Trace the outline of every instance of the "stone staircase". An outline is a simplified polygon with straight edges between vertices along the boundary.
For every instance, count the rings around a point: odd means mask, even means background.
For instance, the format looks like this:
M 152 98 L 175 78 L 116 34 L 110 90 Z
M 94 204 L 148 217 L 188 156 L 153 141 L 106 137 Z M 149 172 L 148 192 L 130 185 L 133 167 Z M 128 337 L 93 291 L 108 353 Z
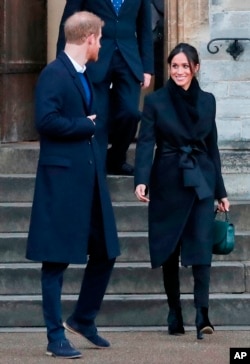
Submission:
M 0 327 L 40 327 L 44 326 L 41 308 L 40 264 L 27 261 L 24 256 L 34 184 L 36 166 L 39 148 L 38 143 L 30 143 L 0 144 Z M 133 177 L 109 176 L 108 179 L 118 228 L 122 254 L 117 261 L 97 322 L 99 326 L 112 327 L 157 327 L 166 326 L 167 305 L 164 293 L 160 269 L 152 270 L 149 261 L 147 241 L 147 206 L 136 201 L 133 191 Z M 250 209 L 249 180 L 250 182 L 249 152 L 241 152 L 222 150 L 223 173 L 232 205 L 230 214 L 236 228 L 236 250 L 227 256 L 214 256 L 211 279 L 210 300 L 210 318 L 214 325 L 225 326 L 250 326 L 250 230 L 249 225 Z M 78 293 L 82 274 L 82 266 L 71 265 L 66 272 L 63 290 L 63 311 L 65 318 L 71 311 Z M 191 268 L 181 268 L 181 288 L 185 325 L 194 326 L 193 289 Z M 130 152 L 130 159 L 133 159 L 133 146 Z

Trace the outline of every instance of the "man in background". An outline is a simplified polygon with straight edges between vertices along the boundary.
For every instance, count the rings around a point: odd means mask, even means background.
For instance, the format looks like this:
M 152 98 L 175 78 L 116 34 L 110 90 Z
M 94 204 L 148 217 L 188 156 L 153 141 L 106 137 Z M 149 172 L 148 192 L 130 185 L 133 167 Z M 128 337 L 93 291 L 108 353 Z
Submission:
M 164 85 L 164 0 L 151 0 L 152 18 L 153 44 L 154 42 L 154 66 L 155 70 L 154 77 L 154 90 L 156 90 Z
M 127 151 L 136 134 L 138 123 L 140 119 L 139 104 L 141 88 L 146 88 L 150 85 L 151 75 L 154 71 L 150 0 L 67 0 L 61 20 L 57 48 L 57 53 L 64 47 L 64 35 L 63 31 L 65 20 L 76 11 L 83 10 L 92 12 L 99 16 L 105 23 L 101 43 L 101 47 L 98 62 L 87 64 L 88 72 L 93 83 L 98 103 L 98 113 L 96 137 L 101 147 L 103 159 L 105 164 L 108 141 L 112 146 L 108 149 L 106 166 L 108 174 L 127 175 L 133 175 L 134 167 L 127 163 Z

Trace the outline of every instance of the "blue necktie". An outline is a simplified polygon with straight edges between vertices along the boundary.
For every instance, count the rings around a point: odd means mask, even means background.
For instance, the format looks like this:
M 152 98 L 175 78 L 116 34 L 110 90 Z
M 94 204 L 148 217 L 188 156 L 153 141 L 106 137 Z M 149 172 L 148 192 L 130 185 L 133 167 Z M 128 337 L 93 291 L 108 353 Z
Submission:
M 87 80 L 84 74 L 85 73 L 79 72 L 78 72 L 80 79 L 84 89 L 87 101 L 87 104 L 90 105 L 91 99 L 91 91 Z
M 121 6 L 123 2 L 123 0 L 111 0 L 115 9 L 116 13 L 117 14 L 118 14 Z

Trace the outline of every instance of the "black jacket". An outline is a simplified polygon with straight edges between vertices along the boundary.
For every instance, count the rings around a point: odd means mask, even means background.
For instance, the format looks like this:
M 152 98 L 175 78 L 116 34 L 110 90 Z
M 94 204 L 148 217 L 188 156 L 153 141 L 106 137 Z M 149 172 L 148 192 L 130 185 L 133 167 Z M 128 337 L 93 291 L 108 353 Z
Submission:
M 116 13 L 111 0 L 67 0 L 60 26 L 59 35 L 57 46 L 57 52 L 63 49 L 65 41 L 64 36 L 63 26 L 66 19 L 75 12 L 85 10 L 93 13 L 100 17 L 105 23 L 102 32 L 101 47 L 98 61 L 88 65 L 88 69 L 91 80 L 95 83 L 101 82 L 108 70 L 112 55 L 117 46 L 129 67 L 135 76 L 139 81 L 143 81 L 143 73 L 154 74 L 153 51 L 152 33 L 151 26 L 151 17 L 150 0 L 124 0 L 118 16 Z

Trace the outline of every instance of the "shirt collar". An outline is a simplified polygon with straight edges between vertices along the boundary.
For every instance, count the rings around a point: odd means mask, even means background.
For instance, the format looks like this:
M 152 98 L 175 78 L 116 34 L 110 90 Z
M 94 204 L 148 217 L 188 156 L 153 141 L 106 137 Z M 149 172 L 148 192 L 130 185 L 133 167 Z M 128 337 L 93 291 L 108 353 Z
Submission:
M 84 73 L 86 69 L 86 68 L 85 64 L 84 66 L 79 65 L 76 61 L 65 52 L 65 53 L 73 65 L 76 71 L 82 73 Z

